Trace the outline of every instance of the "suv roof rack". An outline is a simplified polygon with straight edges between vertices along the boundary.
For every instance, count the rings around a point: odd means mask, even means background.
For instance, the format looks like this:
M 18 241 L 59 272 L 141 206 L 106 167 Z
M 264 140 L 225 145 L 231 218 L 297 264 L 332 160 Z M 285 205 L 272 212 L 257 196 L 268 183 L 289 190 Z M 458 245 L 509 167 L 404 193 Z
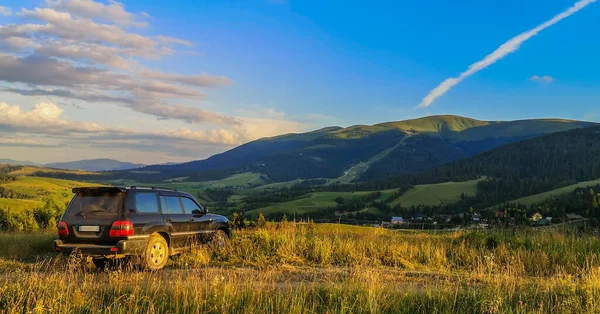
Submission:
M 72 189 L 72 193 L 86 192 L 106 192 L 104 193 L 111 192 L 125 192 L 125 189 L 120 187 L 108 186 L 100 186 L 98 187 L 80 187 L 74 188 Z
M 178 191 L 177 189 L 171 188 L 156 187 L 152 186 L 131 186 L 130 189 L 146 189 L 157 190 L 174 191 Z

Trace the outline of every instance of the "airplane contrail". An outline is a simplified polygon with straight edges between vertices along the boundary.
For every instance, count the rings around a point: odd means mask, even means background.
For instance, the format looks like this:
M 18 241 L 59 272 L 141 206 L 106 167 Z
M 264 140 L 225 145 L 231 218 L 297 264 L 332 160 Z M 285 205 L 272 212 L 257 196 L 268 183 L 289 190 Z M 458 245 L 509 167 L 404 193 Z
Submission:
M 454 86 L 458 84 L 470 76 L 487 67 L 511 53 L 516 51 L 520 46 L 524 42 L 536 35 L 543 30 L 557 23 L 582 9 L 588 5 L 598 0 L 582 0 L 577 2 L 571 7 L 565 11 L 555 16 L 551 19 L 528 31 L 520 34 L 507 41 L 490 54 L 483 59 L 469 66 L 467 70 L 462 73 L 457 77 L 448 78 L 430 92 L 421 102 L 417 107 L 424 108 L 430 106 L 433 101 L 444 94 Z

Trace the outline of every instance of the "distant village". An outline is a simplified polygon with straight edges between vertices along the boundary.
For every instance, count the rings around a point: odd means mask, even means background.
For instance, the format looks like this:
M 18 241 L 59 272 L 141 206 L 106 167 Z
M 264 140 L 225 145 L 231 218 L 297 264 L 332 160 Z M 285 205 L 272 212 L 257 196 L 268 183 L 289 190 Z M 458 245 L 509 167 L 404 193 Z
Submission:
M 406 229 L 445 229 L 462 227 L 467 228 L 478 228 L 482 229 L 521 226 L 526 226 L 539 227 L 554 224 L 585 220 L 583 216 L 575 214 L 567 214 L 562 218 L 554 218 L 550 216 L 545 216 L 536 211 L 526 215 L 510 215 L 505 211 L 492 211 L 493 215 L 490 215 L 490 211 L 486 211 L 484 214 L 477 212 L 470 213 L 466 212 L 453 215 L 436 214 L 432 216 L 428 216 L 421 214 L 416 214 L 409 217 L 392 216 L 390 222 L 384 222 L 380 225 L 373 225 L 379 227 Z

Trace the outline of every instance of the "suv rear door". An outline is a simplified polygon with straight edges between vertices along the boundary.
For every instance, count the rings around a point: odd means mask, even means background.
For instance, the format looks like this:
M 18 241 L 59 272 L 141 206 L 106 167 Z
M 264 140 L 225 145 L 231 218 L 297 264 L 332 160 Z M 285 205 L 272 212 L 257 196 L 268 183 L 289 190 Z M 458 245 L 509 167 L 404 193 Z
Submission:
M 174 246 L 179 247 L 186 245 L 189 238 L 193 236 L 194 232 L 190 230 L 189 225 L 192 219 L 192 216 L 185 213 L 178 194 L 177 193 L 161 192 L 160 198 L 161 200 L 161 206 L 163 209 L 163 213 L 166 224 L 170 227 L 171 238 L 171 242 Z
M 118 241 L 108 236 L 113 222 L 122 218 L 124 209 L 125 191 L 119 188 L 108 188 L 77 188 L 72 190 L 75 194 L 63 216 L 62 221 L 66 222 L 69 231 L 68 236 L 60 238 L 65 242 L 70 243 L 109 244 Z
M 164 220 L 159 203 L 159 195 L 154 191 L 147 191 L 139 190 L 141 191 L 130 190 L 128 193 L 128 202 L 127 206 L 128 210 L 128 216 L 134 227 L 134 235 L 143 237 L 148 235 L 158 228 L 164 225 Z

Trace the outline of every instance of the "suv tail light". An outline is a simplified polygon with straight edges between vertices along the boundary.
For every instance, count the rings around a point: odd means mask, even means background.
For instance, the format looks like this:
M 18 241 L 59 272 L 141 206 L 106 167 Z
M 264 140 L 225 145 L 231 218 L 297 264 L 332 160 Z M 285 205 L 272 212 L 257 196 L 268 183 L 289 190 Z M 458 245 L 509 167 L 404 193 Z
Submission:
M 68 236 L 69 234 L 68 226 L 66 222 L 64 221 L 60 221 L 57 228 L 58 230 L 58 236 L 61 237 Z
M 112 225 L 109 233 L 109 237 L 125 237 L 132 236 L 134 232 L 133 225 L 130 220 L 122 220 L 118 221 L 115 221 Z

